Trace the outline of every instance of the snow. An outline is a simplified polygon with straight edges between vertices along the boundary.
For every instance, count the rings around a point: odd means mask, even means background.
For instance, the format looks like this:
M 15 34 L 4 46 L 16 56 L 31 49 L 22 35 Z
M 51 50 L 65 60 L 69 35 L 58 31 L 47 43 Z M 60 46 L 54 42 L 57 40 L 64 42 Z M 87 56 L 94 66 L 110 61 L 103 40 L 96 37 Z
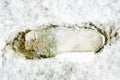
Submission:
M 77 29 L 73 30 L 64 28 L 62 29 L 58 28 L 57 33 L 56 31 L 57 37 L 57 51 L 58 53 L 65 52 L 95 52 L 101 48 L 105 42 L 105 40 L 104 36 L 97 31 L 96 30 L 88 29 L 83 29 L 75 30 Z
M 63 59 L 67 61 L 77 63 L 75 62 L 80 63 L 85 63 L 83 64 L 87 63 L 91 63 L 94 62 L 95 57 L 94 53 L 95 54 L 94 52 L 65 52 L 60 54 L 59 54 L 55 56 L 57 58 L 63 60 Z
M 82 55 L 84 60 L 88 62 L 71 61 L 70 59 L 61 59 L 56 57 L 54 58 L 38 60 L 27 60 L 23 57 L 14 53 L 12 50 L 8 50 L 5 54 L 2 50 L 5 46 L 5 42 L 10 40 L 10 39 L 16 35 L 16 33 L 22 30 L 29 29 L 27 28 L 33 29 L 41 25 L 45 24 L 49 24 L 66 25 L 66 26 L 71 25 L 76 25 L 74 24 L 80 25 L 87 22 L 87 23 L 91 22 L 95 24 L 99 27 L 106 31 L 107 33 L 111 32 L 109 30 L 111 26 L 115 26 L 115 29 L 112 30 L 120 32 L 120 29 L 118 29 L 120 25 L 120 0 L 68 0 L 17 0 L 0 0 L 0 80 L 119 80 L 120 78 L 120 60 L 119 62 L 120 57 L 119 52 L 120 54 L 120 39 L 116 40 L 114 37 L 111 42 L 110 41 L 111 45 L 106 45 L 102 51 L 96 54 L 95 53 L 93 58 L 92 55 L 94 54 L 88 54 L 92 57 L 86 58 L 89 56 L 87 55 Z

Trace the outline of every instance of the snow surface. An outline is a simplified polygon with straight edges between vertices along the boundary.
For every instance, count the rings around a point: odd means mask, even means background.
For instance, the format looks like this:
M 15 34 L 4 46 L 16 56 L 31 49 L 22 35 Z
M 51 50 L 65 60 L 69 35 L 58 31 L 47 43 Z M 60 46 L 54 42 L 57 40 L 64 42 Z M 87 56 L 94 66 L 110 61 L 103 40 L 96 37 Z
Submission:
M 66 59 L 60 59 L 56 57 L 54 58 L 38 60 L 27 60 L 21 56 L 15 55 L 13 51 L 11 50 L 10 50 L 5 53 L 1 50 L 5 46 L 5 42 L 11 39 L 10 36 L 15 36 L 15 34 L 19 31 L 30 28 L 32 29 L 44 24 L 51 24 L 49 23 L 60 25 L 71 25 L 75 24 L 79 25 L 85 22 L 92 22 L 100 27 L 107 32 L 109 32 L 109 28 L 114 25 L 116 29 L 112 31 L 120 31 L 120 30 L 117 29 L 120 25 L 120 0 L 0 0 L 0 80 L 119 80 L 120 78 L 120 73 L 119 75 L 120 69 L 120 39 L 116 40 L 112 39 L 111 47 L 110 45 L 106 45 L 103 50 L 103 51 L 97 54 L 94 54 L 94 60 L 92 56 L 88 59 L 87 59 L 87 57 L 82 57 L 89 62 L 86 63 L 77 61 L 72 62 Z
M 60 29 L 59 27 L 59 30 L 56 30 L 57 46 L 57 51 L 58 53 L 67 52 L 95 52 L 104 45 L 105 40 L 104 36 L 99 33 L 98 31 L 90 29 L 80 29 L 78 30 L 74 29 L 76 30 L 67 29 L 63 28 L 65 29 Z

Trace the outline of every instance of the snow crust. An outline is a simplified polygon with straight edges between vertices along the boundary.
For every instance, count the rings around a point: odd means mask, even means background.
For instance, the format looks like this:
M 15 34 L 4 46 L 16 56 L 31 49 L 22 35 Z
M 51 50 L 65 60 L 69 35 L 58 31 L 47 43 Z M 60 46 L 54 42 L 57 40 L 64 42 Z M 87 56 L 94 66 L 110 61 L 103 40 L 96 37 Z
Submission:
M 71 59 L 61 59 L 56 57 L 54 58 L 38 60 L 27 60 L 23 57 L 16 54 L 11 50 L 10 49 L 6 52 L 2 51 L 5 45 L 6 41 L 9 41 L 16 33 L 20 31 L 28 28 L 33 29 L 41 25 L 46 24 L 51 24 L 49 23 L 60 25 L 73 25 L 75 24 L 80 25 L 83 23 L 87 22 L 91 22 L 93 23 L 104 30 L 109 33 L 110 32 L 109 30 L 111 26 L 115 26 L 115 28 L 112 32 L 116 31 L 120 32 L 120 29 L 118 29 L 120 26 L 120 0 L 68 0 L 16 0 L 0 0 L 0 80 L 119 80 L 120 78 L 120 73 L 119 75 L 120 69 L 120 39 L 117 40 L 113 38 L 111 41 L 111 47 L 110 45 L 106 45 L 103 50 L 100 53 L 96 54 L 90 54 L 95 56 L 94 57 L 90 57 L 89 59 L 83 55 L 83 59 L 87 60 L 87 64 L 86 62 L 82 62 L 76 61 L 71 62 Z

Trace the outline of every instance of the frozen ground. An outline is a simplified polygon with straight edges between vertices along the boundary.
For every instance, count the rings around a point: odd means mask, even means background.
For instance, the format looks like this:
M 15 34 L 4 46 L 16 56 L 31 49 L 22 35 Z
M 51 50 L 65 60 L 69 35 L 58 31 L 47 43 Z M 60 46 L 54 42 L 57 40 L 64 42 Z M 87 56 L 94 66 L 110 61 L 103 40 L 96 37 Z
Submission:
M 78 25 L 84 22 L 92 22 L 97 25 L 103 24 L 102 25 L 101 29 L 102 27 L 105 31 L 109 32 L 109 28 L 114 25 L 118 32 L 118 29 L 117 29 L 120 25 L 120 0 L 0 0 L 0 50 L 4 47 L 5 43 L 5 41 L 9 39 L 9 36 L 12 36 L 19 31 L 28 28 L 34 28 L 37 26 L 44 24 L 48 24 L 50 23 L 60 25 L 69 25 L 78 24 Z M 120 80 L 120 73 L 119 75 L 120 69 L 120 39 L 116 40 L 112 39 L 111 47 L 110 45 L 106 45 L 102 52 L 98 54 L 94 55 L 94 59 L 93 57 L 88 58 L 88 55 L 87 57 L 83 57 L 85 61 L 88 60 L 86 64 L 86 62 L 82 62 L 82 63 L 78 61 L 73 62 L 62 59 L 55 58 L 39 60 L 27 60 L 17 55 L 13 54 L 14 52 L 11 50 L 7 51 L 4 55 L 2 51 L 0 51 L 0 80 Z M 114 28 L 113 33 L 115 30 Z

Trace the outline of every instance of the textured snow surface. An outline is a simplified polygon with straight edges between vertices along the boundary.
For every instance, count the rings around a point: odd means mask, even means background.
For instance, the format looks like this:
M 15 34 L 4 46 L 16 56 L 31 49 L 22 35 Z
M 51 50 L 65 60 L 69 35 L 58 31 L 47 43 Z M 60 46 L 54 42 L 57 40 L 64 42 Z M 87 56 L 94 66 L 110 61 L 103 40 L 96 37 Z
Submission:
M 103 50 L 103 51 L 99 53 L 94 55 L 94 57 L 90 57 L 87 62 L 83 63 L 85 62 L 79 62 L 81 58 L 79 58 L 79 61 L 75 61 L 73 62 L 69 60 L 65 59 L 61 59 L 56 57 L 54 58 L 38 60 L 27 60 L 23 57 L 13 54 L 15 53 L 11 50 L 10 50 L 5 53 L 1 50 L 5 46 L 5 42 L 11 39 L 10 36 L 15 36 L 15 34 L 19 31 L 30 28 L 35 28 L 41 25 L 50 23 L 60 25 L 69 25 L 76 24 L 78 25 L 84 22 L 92 22 L 97 25 L 99 26 L 101 23 L 102 27 L 101 28 L 108 32 L 109 32 L 110 25 L 116 26 L 116 30 L 120 25 L 120 0 L 0 0 L 0 80 L 120 80 L 120 73 L 119 75 L 120 69 L 120 39 L 116 41 L 115 39 L 112 40 L 111 47 L 110 45 L 106 45 Z M 86 58 L 83 54 L 83 57 L 86 61 L 88 56 Z M 71 60 L 74 59 L 73 57 Z

